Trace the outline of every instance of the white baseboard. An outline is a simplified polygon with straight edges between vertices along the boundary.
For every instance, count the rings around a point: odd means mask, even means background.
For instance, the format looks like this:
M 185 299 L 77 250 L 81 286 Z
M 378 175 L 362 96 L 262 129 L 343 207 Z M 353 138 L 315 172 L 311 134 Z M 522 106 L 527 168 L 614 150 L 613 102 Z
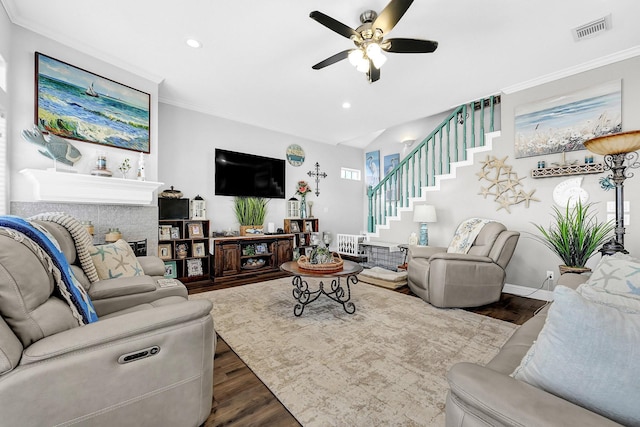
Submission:
M 503 292 L 515 295 L 539 300 L 548 301 L 553 301 L 553 291 L 551 290 L 536 288 L 525 287 L 525 286 L 509 284 L 508 283 L 503 286 Z

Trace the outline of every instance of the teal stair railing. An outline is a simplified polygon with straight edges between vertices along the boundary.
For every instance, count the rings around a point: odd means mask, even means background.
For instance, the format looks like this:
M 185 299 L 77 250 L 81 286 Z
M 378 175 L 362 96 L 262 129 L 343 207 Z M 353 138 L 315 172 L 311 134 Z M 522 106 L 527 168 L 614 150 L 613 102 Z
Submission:
M 393 169 L 374 187 L 368 187 L 368 232 L 374 232 L 377 225 L 386 223 L 388 217 L 397 215 L 400 208 L 408 207 L 410 198 L 422 197 L 423 187 L 435 185 L 436 176 L 450 173 L 452 162 L 466 161 L 468 148 L 485 146 L 485 132 L 494 132 L 495 112 L 496 104 L 500 104 L 500 96 L 497 95 L 457 107 L 421 142 Z

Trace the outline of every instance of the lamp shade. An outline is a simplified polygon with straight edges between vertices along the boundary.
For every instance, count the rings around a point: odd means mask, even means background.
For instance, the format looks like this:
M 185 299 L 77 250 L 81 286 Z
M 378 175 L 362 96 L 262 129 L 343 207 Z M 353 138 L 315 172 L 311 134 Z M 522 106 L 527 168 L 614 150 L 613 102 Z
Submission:
M 605 155 L 610 154 L 610 155 L 626 153 L 636 151 L 640 149 L 640 130 L 636 130 L 634 131 L 624 132 L 620 133 L 600 136 L 584 142 L 584 146 L 590 151 L 596 154 Z
M 437 222 L 437 218 L 436 214 L 435 207 L 431 205 L 418 205 L 414 207 L 414 212 L 413 221 L 415 222 L 428 223 Z

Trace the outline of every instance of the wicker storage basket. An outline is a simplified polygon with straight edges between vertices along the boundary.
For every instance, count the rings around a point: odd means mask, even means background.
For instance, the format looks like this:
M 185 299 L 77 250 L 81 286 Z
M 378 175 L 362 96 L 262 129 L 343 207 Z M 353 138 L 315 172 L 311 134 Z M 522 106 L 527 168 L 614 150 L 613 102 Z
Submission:
M 308 258 L 304 255 L 300 256 L 297 262 L 299 268 L 304 270 L 316 272 L 321 273 L 330 273 L 337 272 L 343 270 L 344 262 L 339 254 L 334 252 L 332 254 L 333 258 L 333 262 L 327 263 L 318 264 L 314 264 L 310 263 Z

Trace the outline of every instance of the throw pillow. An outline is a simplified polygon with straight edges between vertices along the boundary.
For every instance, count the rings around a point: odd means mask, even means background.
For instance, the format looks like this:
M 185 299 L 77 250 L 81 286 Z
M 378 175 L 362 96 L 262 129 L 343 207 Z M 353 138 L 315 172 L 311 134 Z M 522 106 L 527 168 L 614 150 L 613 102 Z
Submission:
M 512 376 L 625 425 L 640 425 L 640 389 L 637 385 L 637 380 L 640 376 L 640 364 L 637 363 L 640 357 L 640 302 L 635 311 L 584 299 L 577 291 L 559 285 L 554 292 L 554 301 L 549 310 L 547 320 L 536 341 L 529 350 Z
M 594 269 L 592 274 L 588 281 L 581 285 L 577 290 L 581 295 L 587 299 L 630 308 L 638 307 L 640 303 L 640 260 L 634 258 L 628 255 L 618 253 L 611 256 L 604 256 Z
M 136 257 L 128 243 L 125 240 L 121 239 L 113 243 L 89 247 L 89 252 L 96 269 L 101 280 L 122 277 L 144 276 L 144 272 Z

